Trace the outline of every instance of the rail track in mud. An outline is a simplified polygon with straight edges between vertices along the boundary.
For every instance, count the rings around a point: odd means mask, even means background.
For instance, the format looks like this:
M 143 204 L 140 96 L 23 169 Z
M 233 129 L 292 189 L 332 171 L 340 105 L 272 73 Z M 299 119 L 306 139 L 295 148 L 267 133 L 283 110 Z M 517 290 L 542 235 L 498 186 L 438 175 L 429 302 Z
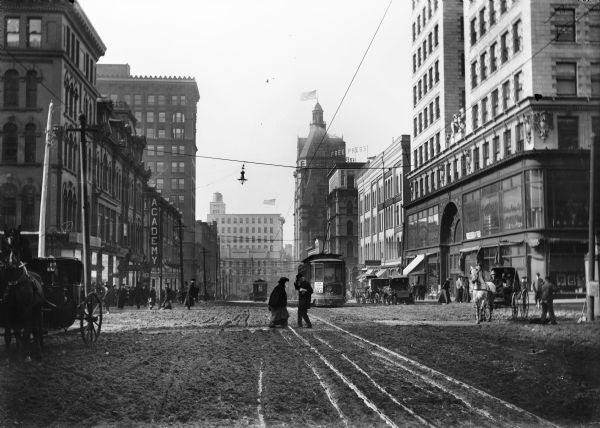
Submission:
M 354 426 L 357 420 L 369 420 L 376 425 L 401 426 L 446 426 L 469 425 L 481 427 L 514 426 L 556 426 L 552 422 L 477 388 L 345 329 L 321 317 L 310 315 L 319 322 L 319 329 L 297 329 L 291 326 L 279 332 L 289 345 L 295 348 L 317 378 L 331 404 L 337 411 L 341 424 L 345 426 Z

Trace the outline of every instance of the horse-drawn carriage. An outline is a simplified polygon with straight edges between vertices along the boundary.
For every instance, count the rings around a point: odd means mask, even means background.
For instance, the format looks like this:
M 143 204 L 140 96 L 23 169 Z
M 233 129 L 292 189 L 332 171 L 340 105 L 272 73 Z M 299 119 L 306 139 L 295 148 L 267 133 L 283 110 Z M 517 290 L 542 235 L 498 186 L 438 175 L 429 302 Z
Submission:
M 390 278 L 386 280 L 387 284 L 384 288 L 384 302 L 388 304 L 394 304 L 403 303 L 405 304 L 414 303 L 415 297 L 412 292 L 409 282 L 409 278 L 405 275 L 400 277 Z
M 492 313 L 494 308 L 503 306 L 507 307 L 511 307 L 513 319 L 522 318 L 527 318 L 529 310 L 529 299 L 526 287 L 521 286 L 519 279 L 518 273 L 514 267 L 495 267 L 491 268 L 489 281 L 484 280 L 482 269 L 478 266 L 471 268 L 470 282 L 473 295 L 472 299 L 476 309 L 476 318 L 478 323 L 482 319 L 491 321 Z
M 383 299 L 384 289 L 386 287 L 387 283 L 385 279 L 378 278 L 374 277 L 368 277 L 366 280 L 366 285 L 364 289 L 357 298 L 357 302 L 362 304 L 371 303 L 377 304 L 381 303 Z
M 57 257 L 39 258 L 21 257 L 24 252 L 20 238 L 20 230 L 16 229 L 11 231 L 5 231 L 2 240 L 2 257 L 0 257 L 0 327 L 4 327 L 4 340 L 8 348 L 13 337 L 23 353 L 29 355 L 30 335 L 36 352 L 40 353 L 43 341 L 42 335 L 49 330 L 66 330 L 78 320 L 80 333 L 85 343 L 95 342 L 100 332 L 102 323 L 102 302 L 94 292 L 87 293 L 83 286 L 83 263 L 75 258 Z

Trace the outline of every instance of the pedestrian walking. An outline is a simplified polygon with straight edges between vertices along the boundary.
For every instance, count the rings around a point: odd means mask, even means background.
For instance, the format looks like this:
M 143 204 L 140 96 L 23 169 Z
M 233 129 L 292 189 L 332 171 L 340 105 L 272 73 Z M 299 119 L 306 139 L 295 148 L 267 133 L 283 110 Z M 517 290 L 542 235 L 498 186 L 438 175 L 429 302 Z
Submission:
M 555 286 L 551 281 L 549 277 L 546 277 L 541 289 L 540 294 L 540 299 L 542 307 L 542 311 L 540 323 L 546 324 L 549 322 L 552 324 L 557 324 L 556 319 L 553 308 L 553 294 Z M 549 319 L 546 319 L 548 315 Z
M 457 292 L 457 296 L 456 301 L 460 303 L 464 302 L 463 301 L 464 289 L 462 278 L 459 276 L 456 281 L 455 285 L 456 285 Z
M 442 290 L 443 302 L 444 304 L 448 304 L 451 302 L 450 297 L 450 291 L 449 293 L 450 287 L 450 283 L 451 279 L 449 276 L 445 281 L 442 286 Z M 439 300 L 442 301 L 442 298 Z
M 541 277 L 540 272 L 536 273 L 536 277 L 533 281 L 532 286 L 534 293 L 534 298 L 535 304 L 539 309 L 540 305 L 540 298 L 542 287 L 544 283 L 544 281 Z
M 297 327 L 302 328 L 302 324 L 303 320 L 305 321 L 307 328 L 312 328 L 312 324 L 308 316 L 307 312 L 310 307 L 311 303 L 311 298 L 313 291 L 309 281 L 307 281 L 302 273 L 299 273 L 296 277 L 294 284 L 295 288 L 298 292 L 298 306 Z
M 290 280 L 285 277 L 281 277 L 278 282 L 278 283 L 271 292 L 268 304 L 269 311 L 271 312 L 271 317 L 269 327 L 274 328 L 278 326 L 287 327 L 289 315 L 287 308 L 287 302 L 286 283 Z
M 148 300 L 148 309 L 151 310 L 152 310 L 156 302 L 156 291 L 154 287 L 151 287 L 150 290 Z

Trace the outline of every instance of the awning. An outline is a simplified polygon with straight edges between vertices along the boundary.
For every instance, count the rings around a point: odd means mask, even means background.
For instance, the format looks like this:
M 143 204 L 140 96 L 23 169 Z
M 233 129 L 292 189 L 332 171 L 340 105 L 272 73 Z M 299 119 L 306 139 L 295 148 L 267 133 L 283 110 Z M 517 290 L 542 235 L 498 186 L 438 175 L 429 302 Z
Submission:
M 380 269 L 376 274 L 377 277 L 380 278 L 384 276 L 388 271 L 388 269 Z
M 403 275 L 405 276 L 407 275 L 415 269 L 423 260 L 425 256 L 425 254 L 419 254 L 413 259 L 403 271 Z
M 374 271 L 374 269 L 369 269 L 367 270 L 356 277 L 356 280 L 360 281 L 364 280 L 367 276 L 372 276 Z
M 469 252 L 479 251 L 480 247 L 478 246 L 474 247 L 469 247 L 460 249 L 461 254 L 462 253 Z

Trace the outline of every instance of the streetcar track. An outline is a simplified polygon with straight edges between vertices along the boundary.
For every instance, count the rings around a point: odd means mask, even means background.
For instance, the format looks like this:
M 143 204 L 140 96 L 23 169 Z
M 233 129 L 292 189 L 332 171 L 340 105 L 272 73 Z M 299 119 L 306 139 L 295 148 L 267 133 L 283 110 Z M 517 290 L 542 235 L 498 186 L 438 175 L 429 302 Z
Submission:
M 263 414 L 262 407 L 262 401 L 261 396 L 262 398 L 263 384 L 263 371 L 264 361 L 262 358 L 259 369 L 258 384 L 257 407 L 258 418 L 260 427 L 266 427 Z
M 290 327 L 289 330 L 293 332 L 305 346 L 312 350 L 327 367 L 337 376 L 343 381 L 345 385 L 353 391 L 363 402 L 367 406 L 387 424 L 393 427 L 399 427 L 374 403 L 352 382 L 343 374 L 326 358 L 301 335 L 294 329 Z
M 470 403 L 467 397 L 460 398 L 460 389 L 468 391 L 472 394 L 481 402 L 492 401 L 501 406 L 518 414 L 523 415 L 541 425 L 557 427 L 555 424 L 513 404 L 492 395 L 473 386 L 445 374 L 389 349 L 342 328 L 320 317 L 314 316 L 314 318 L 355 339 L 361 341 L 390 355 L 403 363 L 411 366 L 419 371 L 412 371 L 397 361 L 397 366 L 419 377 L 428 383 L 432 382 L 436 383 L 434 377 L 440 378 L 452 385 L 437 385 L 437 387 L 461 400 L 476 412 L 495 422 L 500 422 L 495 418 L 480 406 Z M 506 424 L 514 424 L 514 421 L 507 420 Z M 450 391 L 451 386 L 454 386 L 454 391 Z

